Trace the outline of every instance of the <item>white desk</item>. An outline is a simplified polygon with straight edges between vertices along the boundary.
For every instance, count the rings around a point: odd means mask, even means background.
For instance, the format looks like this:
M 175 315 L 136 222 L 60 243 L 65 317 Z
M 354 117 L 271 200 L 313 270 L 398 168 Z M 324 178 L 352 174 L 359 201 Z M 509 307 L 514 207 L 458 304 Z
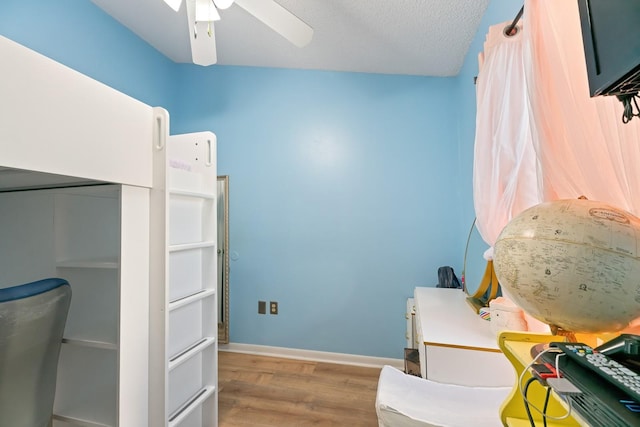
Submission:
M 416 310 L 416 327 L 419 346 L 421 373 L 422 377 L 439 382 L 473 386 L 512 386 L 515 380 L 514 369 L 499 348 L 497 337 L 491 330 L 489 321 L 481 319 L 466 302 L 466 296 L 462 290 L 438 288 L 416 287 L 414 294 L 414 302 Z

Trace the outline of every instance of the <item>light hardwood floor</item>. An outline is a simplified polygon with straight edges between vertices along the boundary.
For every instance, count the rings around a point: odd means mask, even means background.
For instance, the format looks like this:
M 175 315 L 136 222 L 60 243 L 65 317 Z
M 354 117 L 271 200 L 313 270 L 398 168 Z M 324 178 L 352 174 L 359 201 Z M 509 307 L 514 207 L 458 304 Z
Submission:
M 325 426 L 374 427 L 378 426 L 375 403 L 377 385 L 380 369 L 270 357 L 219 351 L 219 427 L 260 427 L 273 426 L 284 427 Z

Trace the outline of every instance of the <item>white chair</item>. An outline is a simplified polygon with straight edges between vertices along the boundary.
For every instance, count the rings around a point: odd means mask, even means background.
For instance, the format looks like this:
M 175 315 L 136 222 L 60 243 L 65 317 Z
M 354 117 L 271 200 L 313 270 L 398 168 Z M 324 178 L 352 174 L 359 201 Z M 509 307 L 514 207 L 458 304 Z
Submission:
M 391 366 L 384 366 L 379 378 L 376 401 L 376 410 L 380 427 L 502 427 L 499 410 L 501 405 L 511 391 L 512 387 L 475 387 L 440 383 L 407 374 Z
M 71 299 L 71 290 L 67 280 L 52 278 L 6 288 L 0 289 L 0 426 L 15 427 L 45 427 L 51 424 L 56 385 L 57 368 L 63 333 Z

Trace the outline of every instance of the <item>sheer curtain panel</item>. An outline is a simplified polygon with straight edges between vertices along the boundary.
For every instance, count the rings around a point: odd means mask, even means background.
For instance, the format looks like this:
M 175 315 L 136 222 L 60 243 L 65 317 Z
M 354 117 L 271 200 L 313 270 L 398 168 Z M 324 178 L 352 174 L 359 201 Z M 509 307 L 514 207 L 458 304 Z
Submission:
M 492 259 L 492 248 L 500 232 L 513 216 L 538 202 L 536 157 L 531 138 L 523 49 L 523 32 L 520 26 L 516 35 L 508 36 L 502 32 L 511 23 L 507 22 L 490 27 L 484 46 L 484 52 L 479 55 L 479 72 L 476 84 L 477 104 L 476 131 L 474 154 L 473 191 L 478 231 L 490 248 L 484 256 L 488 259 Z
M 640 216 L 640 123 L 632 121 L 623 125 L 622 118 L 623 105 L 614 97 L 602 96 L 593 98 L 589 96 L 588 82 L 577 1 L 527 0 L 525 6 L 526 30 L 524 34 L 524 49 L 531 132 L 542 178 L 541 199 L 546 200 L 574 198 L 584 195 L 589 199 L 606 202 Z

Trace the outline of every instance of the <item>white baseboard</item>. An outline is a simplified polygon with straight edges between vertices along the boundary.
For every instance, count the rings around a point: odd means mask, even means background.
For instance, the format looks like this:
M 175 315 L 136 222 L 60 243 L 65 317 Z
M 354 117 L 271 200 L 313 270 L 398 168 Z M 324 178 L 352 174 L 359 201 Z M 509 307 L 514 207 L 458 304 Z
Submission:
M 386 358 L 347 354 L 307 350 L 249 344 L 235 343 L 219 344 L 219 351 L 233 352 L 302 360 L 349 365 L 381 368 L 385 365 L 390 365 L 404 371 L 404 360 L 400 359 Z

